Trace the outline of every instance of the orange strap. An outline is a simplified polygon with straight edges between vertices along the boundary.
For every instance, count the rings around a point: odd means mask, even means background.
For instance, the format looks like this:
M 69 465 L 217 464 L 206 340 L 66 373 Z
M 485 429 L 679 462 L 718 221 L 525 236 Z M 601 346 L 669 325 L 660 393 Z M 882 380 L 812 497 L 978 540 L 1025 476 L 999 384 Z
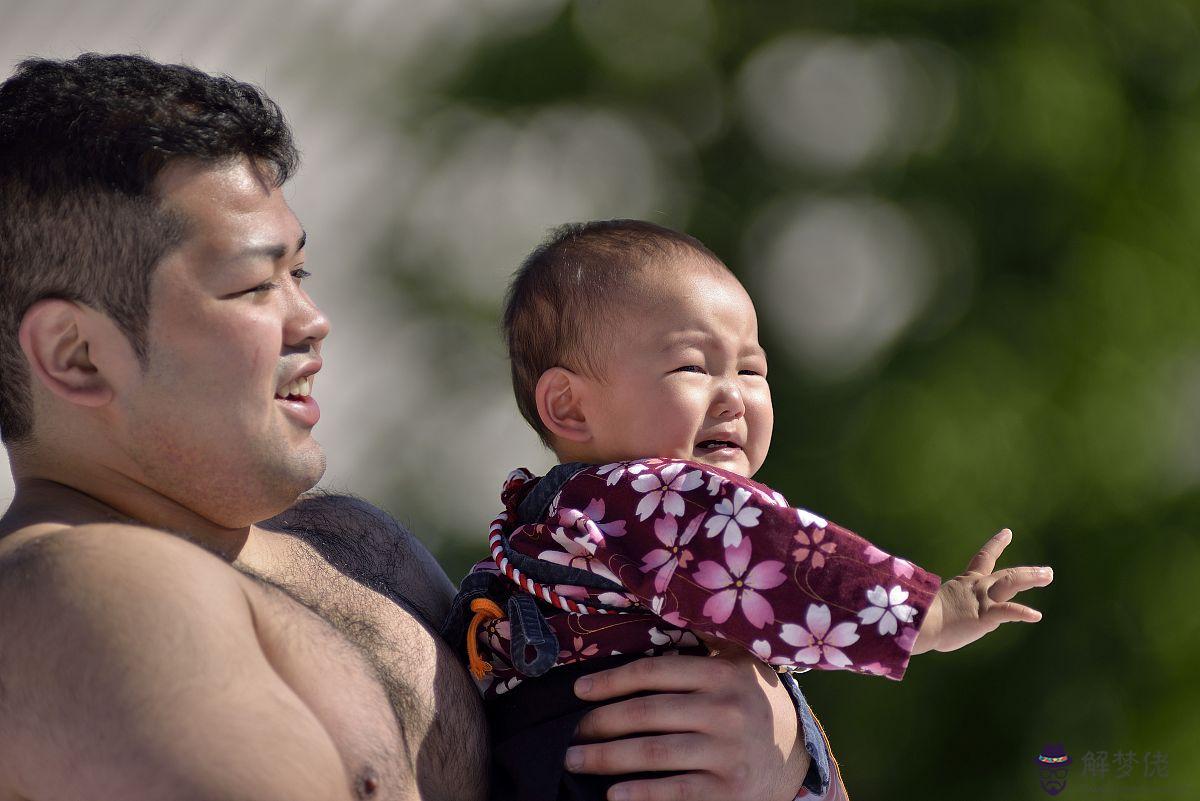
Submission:
M 477 679 L 481 679 L 494 668 L 480 656 L 477 638 L 479 625 L 489 620 L 496 619 L 503 619 L 504 613 L 497 604 L 486 598 L 478 598 L 471 601 L 470 608 L 475 614 L 469 625 L 467 633 L 467 648 L 469 659 L 469 668 L 472 675 Z

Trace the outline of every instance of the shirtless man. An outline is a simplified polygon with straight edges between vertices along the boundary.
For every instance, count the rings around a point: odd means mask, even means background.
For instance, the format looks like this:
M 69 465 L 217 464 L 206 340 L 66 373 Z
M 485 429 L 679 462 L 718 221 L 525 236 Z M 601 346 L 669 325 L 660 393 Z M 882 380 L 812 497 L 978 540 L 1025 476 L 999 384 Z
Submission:
M 17 484 L 16 498 L 0 522 L 0 801 L 63 799 L 242 799 L 292 801 L 354 799 L 482 799 L 486 796 L 487 732 L 475 686 L 432 630 L 446 612 L 454 588 L 428 553 L 389 517 L 356 499 L 305 495 L 324 473 L 324 455 L 310 434 L 320 412 L 310 395 L 329 323 L 302 288 L 305 234 L 280 191 L 298 161 L 289 130 L 273 102 L 244 84 L 138 58 L 85 56 L 70 62 L 28 61 L 0 89 L 0 430 Z M 581 726 L 581 736 L 595 740 L 660 733 L 585 746 L 581 772 L 618 773 L 711 766 L 706 772 L 615 786 L 612 799 L 791 798 L 809 766 L 789 696 L 772 675 L 747 658 L 661 657 L 596 675 L 590 699 L 658 692 L 598 709 Z

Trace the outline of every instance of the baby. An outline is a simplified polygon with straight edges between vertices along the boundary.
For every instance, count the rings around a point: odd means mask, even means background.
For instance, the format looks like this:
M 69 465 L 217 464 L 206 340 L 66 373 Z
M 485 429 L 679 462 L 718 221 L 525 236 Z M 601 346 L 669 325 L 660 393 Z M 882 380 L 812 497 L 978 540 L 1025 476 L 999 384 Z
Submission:
M 1011 536 L 1006 529 L 984 544 L 963 575 L 946 581 L 803 509 L 791 507 L 778 492 L 751 480 L 765 459 L 774 425 L 765 354 L 758 341 L 756 312 L 748 294 L 724 264 L 696 239 L 649 223 L 619 220 L 563 226 L 526 260 L 511 284 L 504 321 L 518 406 L 561 463 L 542 478 L 515 470 L 501 493 L 505 511 L 491 524 L 490 554 L 465 580 L 444 633 L 467 648 L 470 666 L 482 685 L 493 731 L 494 798 L 602 798 L 611 781 L 563 772 L 563 762 L 579 719 L 593 706 L 571 692 L 575 679 L 644 654 L 705 653 L 740 646 L 783 673 L 798 707 L 811 767 L 800 794 L 844 798 L 845 790 L 827 743 L 787 670 L 842 669 L 900 680 L 912 654 L 958 649 L 1009 621 L 1037 622 L 1041 613 L 1010 600 L 1020 591 L 1051 583 L 1050 568 L 993 568 Z

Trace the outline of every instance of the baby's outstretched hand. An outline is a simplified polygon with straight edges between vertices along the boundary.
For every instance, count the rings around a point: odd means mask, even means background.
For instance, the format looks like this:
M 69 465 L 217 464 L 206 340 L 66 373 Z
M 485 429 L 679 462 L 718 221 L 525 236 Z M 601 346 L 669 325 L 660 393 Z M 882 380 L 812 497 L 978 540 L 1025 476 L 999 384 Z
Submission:
M 1050 584 L 1053 579 L 1053 570 L 1048 567 L 1015 567 L 994 571 L 996 561 L 1013 536 L 1010 530 L 1003 529 L 986 543 L 970 562 L 965 573 L 943 583 L 928 610 L 913 648 L 913 655 L 933 650 L 948 652 L 961 648 L 998 628 L 1002 623 L 1021 621 L 1033 623 L 1041 620 L 1041 612 L 1010 601 L 1019 591 Z

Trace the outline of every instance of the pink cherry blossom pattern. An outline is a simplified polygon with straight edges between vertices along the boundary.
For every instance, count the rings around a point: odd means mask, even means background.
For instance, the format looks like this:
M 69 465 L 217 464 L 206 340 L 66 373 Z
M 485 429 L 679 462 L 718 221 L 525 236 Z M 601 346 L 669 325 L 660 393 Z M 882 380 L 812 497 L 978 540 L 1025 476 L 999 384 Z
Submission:
M 602 536 L 611 537 L 625 537 L 625 520 L 612 520 L 605 524 L 604 498 L 592 498 L 582 512 L 574 508 L 566 508 L 558 513 L 558 522 L 573 528 L 586 528 L 589 523 L 596 526 Z
M 701 562 L 693 578 L 700 586 L 717 591 L 705 603 L 701 613 L 719 625 L 728 620 L 739 603 L 744 616 L 757 629 L 775 621 L 773 607 L 759 591 L 775 588 L 785 581 L 782 561 L 766 560 L 751 567 L 751 539 L 743 539 L 740 545 L 725 550 L 726 566 L 710 561 Z
M 511 641 L 511 628 L 508 620 L 489 619 L 482 629 L 489 647 L 497 653 L 507 656 L 508 652 L 507 644 Z
M 824 541 L 828 530 L 824 528 L 813 529 L 811 536 L 806 530 L 801 530 L 794 535 L 794 539 L 800 546 L 793 551 L 793 556 L 799 564 L 809 558 L 812 567 L 816 569 L 822 568 L 825 564 L 825 555 L 832 554 L 836 549 L 836 543 L 832 541 Z
M 751 646 L 751 651 L 757 658 L 766 663 L 779 666 L 788 666 L 792 660 L 784 654 L 773 654 L 769 641 L 761 639 L 753 642 Z
M 841 649 L 858 641 L 857 625 L 848 620 L 830 628 L 831 618 L 828 606 L 821 604 L 810 604 L 806 612 L 805 621 L 807 628 L 798 624 L 785 624 L 781 626 L 780 637 L 783 641 L 801 649 L 795 653 L 794 661 L 811 665 L 823 662 L 838 668 L 846 668 L 854 663 Z
M 723 533 L 722 545 L 727 548 L 738 546 L 742 541 L 742 529 L 756 526 L 762 510 L 746 505 L 752 495 L 746 488 L 737 487 L 732 498 L 722 498 L 713 509 L 713 514 L 704 523 L 709 539 Z
M 864 554 L 867 558 L 869 564 L 877 564 L 889 558 L 892 558 L 892 568 L 893 572 L 897 577 L 907 579 L 912 577 L 914 571 L 914 567 L 912 563 L 906 560 L 896 557 L 891 556 L 877 547 L 869 544 L 864 550 Z
M 572 648 L 561 650 L 558 656 L 558 664 L 568 664 L 584 660 L 595 656 L 599 651 L 599 646 L 595 643 L 591 643 L 585 648 L 581 637 L 575 636 L 572 640 Z
M 869 605 L 858 612 L 858 616 L 864 625 L 878 624 L 878 631 L 880 635 L 896 634 L 898 630 L 898 623 L 911 623 L 918 611 L 910 605 L 904 603 L 908 598 L 908 592 L 898 585 L 894 585 L 890 590 L 885 590 L 882 585 L 877 585 L 866 592 Z
M 558 514 L 561 502 L 562 493 L 561 489 L 553 498 L 548 508 L 548 515 L 552 517 Z
M 501 695 L 511 691 L 523 682 L 520 676 L 514 676 L 513 677 L 494 683 L 491 689 L 495 695 Z
M 649 632 L 650 641 L 656 646 L 677 648 L 698 646 L 700 642 L 696 635 L 686 630 L 669 628 L 664 631 L 656 627 L 652 627 Z
M 756 486 L 755 490 L 762 500 L 767 503 L 776 506 L 786 508 L 788 505 L 785 497 L 778 491 L 767 488 L 757 488 Z
M 699 488 L 703 484 L 702 471 L 696 470 L 684 473 L 686 463 L 676 462 L 667 465 L 658 473 L 651 471 L 639 476 L 631 482 L 630 487 L 644 495 L 635 510 L 639 520 L 646 521 L 661 507 L 666 514 L 680 516 L 686 511 L 681 493 Z
M 654 583 L 655 593 L 663 593 L 678 567 L 686 568 L 693 557 L 691 551 L 685 549 L 697 532 L 704 517 L 702 513 L 693 518 L 680 534 L 678 519 L 668 514 L 655 521 L 654 528 L 655 537 L 666 547 L 653 550 L 644 555 L 641 570 L 645 572 L 657 570 Z
M 805 528 L 810 528 L 814 527 L 823 529 L 828 527 L 828 521 L 825 519 L 802 508 L 796 507 L 795 512 L 800 525 Z
M 859 666 L 857 670 L 863 673 L 867 673 L 880 676 L 886 676 L 890 674 L 889 669 L 877 661 L 868 664 Z
M 563 528 L 557 527 L 551 538 L 564 550 L 548 550 L 540 552 L 537 557 L 539 559 L 569 566 L 588 571 L 617 583 L 621 583 L 616 575 L 596 557 L 597 541 L 587 534 L 579 537 L 570 537 Z
M 685 628 L 689 625 L 676 611 L 664 612 L 666 600 L 664 596 L 655 596 L 651 598 L 651 612 L 661 618 L 667 623 L 680 628 Z
M 607 476 L 606 483 L 607 486 L 613 486 L 619 482 L 623 475 L 627 472 L 631 475 L 635 476 L 643 472 L 647 469 L 644 464 L 637 462 L 624 461 L 607 464 L 598 468 L 596 472 L 599 476 Z
M 869 564 L 877 564 L 889 558 L 888 554 L 872 544 L 868 544 L 862 553 L 867 559 Z

